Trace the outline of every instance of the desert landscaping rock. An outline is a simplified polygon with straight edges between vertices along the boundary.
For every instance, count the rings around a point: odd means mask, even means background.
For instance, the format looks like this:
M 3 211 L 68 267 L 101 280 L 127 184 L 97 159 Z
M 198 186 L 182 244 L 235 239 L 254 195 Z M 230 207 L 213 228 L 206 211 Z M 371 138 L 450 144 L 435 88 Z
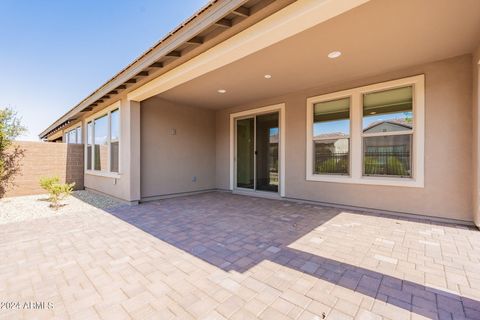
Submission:
M 92 206 L 102 209 L 108 209 L 118 207 L 123 205 L 123 203 L 113 198 L 88 191 L 83 190 L 79 191 L 74 191 L 72 195 L 61 202 L 61 207 L 57 210 L 52 209 L 48 201 L 48 195 L 44 194 L 43 195 L 23 196 L 0 199 L 0 224 L 24 221 L 73 213 L 73 212 L 86 211 Z

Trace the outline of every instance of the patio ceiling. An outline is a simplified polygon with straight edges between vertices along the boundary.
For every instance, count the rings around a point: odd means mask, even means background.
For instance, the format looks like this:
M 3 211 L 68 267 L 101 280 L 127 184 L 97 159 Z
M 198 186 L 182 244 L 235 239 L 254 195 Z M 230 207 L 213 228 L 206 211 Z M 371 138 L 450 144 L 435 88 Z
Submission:
M 271 97 L 320 85 L 333 84 L 399 69 L 406 67 L 439 60 L 472 52 L 480 40 L 480 2 L 476 0 L 451 1 L 447 0 L 423 1 L 410 0 L 400 1 L 389 0 L 382 1 L 374 0 L 310 29 L 228 65 L 171 89 L 159 95 L 162 98 L 193 106 L 217 109 L 244 104 Z M 327 54 L 336 50 L 341 51 L 342 55 L 336 59 L 328 59 Z M 227 90 L 224 94 L 217 93 L 219 89 Z M 269 79 L 264 78 L 267 74 L 273 76 Z

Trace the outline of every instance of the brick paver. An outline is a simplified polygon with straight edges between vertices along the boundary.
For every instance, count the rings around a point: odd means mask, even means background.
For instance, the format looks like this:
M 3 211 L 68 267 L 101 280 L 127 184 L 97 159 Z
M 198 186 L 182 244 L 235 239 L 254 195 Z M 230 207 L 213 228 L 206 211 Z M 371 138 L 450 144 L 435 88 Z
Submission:
M 480 319 L 480 232 L 472 228 L 318 206 L 220 193 L 209 193 L 147 203 L 137 206 L 125 206 L 107 212 L 94 208 L 84 212 L 74 212 L 53 217 L 2 225 L 0 236 L 0 301 L 41 301 L 53 303 L 53 308 L 40 310 L 0 310 L 0 319 L 36 318 L 43 319 L 224 319 Z

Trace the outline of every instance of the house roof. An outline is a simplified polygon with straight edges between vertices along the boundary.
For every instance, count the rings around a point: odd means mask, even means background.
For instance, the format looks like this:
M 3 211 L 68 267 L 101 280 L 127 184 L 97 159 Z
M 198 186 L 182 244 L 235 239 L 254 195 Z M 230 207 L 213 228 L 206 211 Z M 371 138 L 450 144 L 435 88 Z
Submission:
M 365 132 L 369 130 L 382 124 L 391 124 L 401 126 L 408 129 L 412 129 L 412 123 L 403 118 L 400 118 L 398 119 L 382 120 L 376 121 L 372 123 L 367 127 L 363 130 Z
M 231 0 L 227 1 L 213 0 L 207 4 L 128 65 L 58 119 L 41 133 L 38 136 L 43 139 L 58 131 L 72 122 L 78 120 L 79 114 L 90 112 L 108 105 L 114 97 L 122 92 L 129 91 L 140 86 L 183 63 L 254 24 L 265 17 L 279 10 L 295 0 Z
M 404 127 L 408 129 L 412 129 L 412 124 L 405 119 L 399 119 L 382 120 L 373 122 L 367 127 L 363 130 L 365 132 L 384 123 L 396 125 Z M 348 138 L 347 134 L 340 132 L 333 132 L 331 133 L 327 133 L 321 134 L 314 136 L 314 140 L 336 139 Z
M 347 138 L 348 136 L 347 134 L 340 132 L 334 132 L 332 133 L 326 133 L 314 136 L 313 140 L 335 139 Z

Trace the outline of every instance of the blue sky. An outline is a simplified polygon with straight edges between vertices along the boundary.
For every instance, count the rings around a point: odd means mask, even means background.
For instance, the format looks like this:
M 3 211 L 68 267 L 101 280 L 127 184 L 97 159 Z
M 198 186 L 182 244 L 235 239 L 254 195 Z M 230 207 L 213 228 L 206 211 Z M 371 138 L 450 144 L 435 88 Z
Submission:
M 203 0 L 164 1 L 158 0 L 122 0 L 108 1 L 78 0 L 74 1 L 56 0 L 41 1 L 27 0 L 0 0 L 0 107 L 11 107 L 18 111 L 28 129 L 28 133 L 21 140 L 37 140 L 39 133 L 55 120 L 101 85 L 184 20 L 209 1 Z

